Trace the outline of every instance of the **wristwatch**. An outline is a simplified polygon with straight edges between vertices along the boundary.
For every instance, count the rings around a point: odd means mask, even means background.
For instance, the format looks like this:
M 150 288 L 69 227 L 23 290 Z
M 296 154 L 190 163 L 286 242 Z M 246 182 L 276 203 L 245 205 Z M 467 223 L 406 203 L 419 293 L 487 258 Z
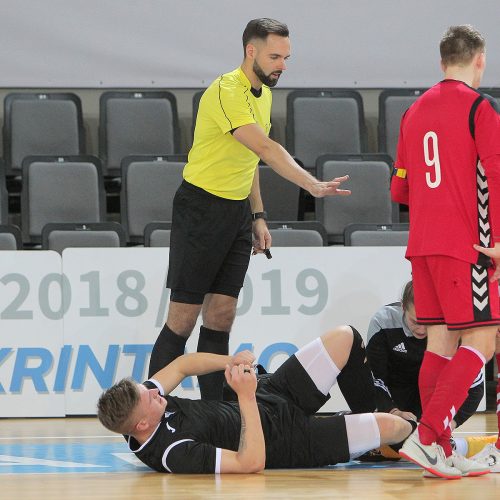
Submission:
M 252 220 L 254 221 L 258 219 L 262 219 L 267 220 L 267 212 L 263 211 L 262 212 L 258 212 L 252 213 Z

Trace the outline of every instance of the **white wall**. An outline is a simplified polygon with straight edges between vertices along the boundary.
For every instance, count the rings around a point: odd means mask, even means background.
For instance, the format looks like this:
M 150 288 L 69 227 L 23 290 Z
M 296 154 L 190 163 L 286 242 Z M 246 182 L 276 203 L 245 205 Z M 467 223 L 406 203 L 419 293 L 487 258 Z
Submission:
M 0 51 L 0 87 L 60 87 L 64 88 L 149 87 L 204 87 L 219 74 L 237 66 L 242 59 L 241 34 L 248 20 L 257 17 L 273 17 L 288 23 L 291 32 L 292 52 L 289 68 L 280 83 L 280 87 L 353 87 L 366 88 L 428 86 L 440 78 L 438 44 L 441 35 L 450 24 L 472 23 L 487 38 L 489 66 L 483 86 L 500 86 L 500 31 L 498 27 L 500 4 L 497 0 L 422 0 L 415 2 L 400 0 L 275 0 L 123 0 L 2 0 L 0 12 L 0 32 L 2 36 Z

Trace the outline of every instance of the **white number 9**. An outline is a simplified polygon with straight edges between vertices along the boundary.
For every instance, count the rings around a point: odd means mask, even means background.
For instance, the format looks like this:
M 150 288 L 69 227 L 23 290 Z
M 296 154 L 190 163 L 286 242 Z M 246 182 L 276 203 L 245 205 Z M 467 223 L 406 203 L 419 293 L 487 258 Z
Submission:
M 430 131 L 425 134 L 423 141 L 424 153 L 425 161 L 426 165 L 430 167 L 434 167 L 434 180 L 431 180 L 431 172 L 426 172 L 426 180 L 427 184 L 430 188 L 434 188 L 438 187 L 441 182 L 441 172 L 439 155 L 438 146 L 438 138 L 436 132 Z M 429 153 L 429 143 L 431 143 L 432 151 L 432 158 L 430 158 Z

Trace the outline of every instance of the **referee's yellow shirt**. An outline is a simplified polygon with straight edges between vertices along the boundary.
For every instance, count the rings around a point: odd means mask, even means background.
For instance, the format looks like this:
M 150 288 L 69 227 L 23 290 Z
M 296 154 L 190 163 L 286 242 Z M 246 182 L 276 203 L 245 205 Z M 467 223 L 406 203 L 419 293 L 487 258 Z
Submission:
M 186 181 L 220 197 L 237 200 L 244 199 L 249 195 L 255 171 L 259 158 L 249 149 L 232 137 L 231 131 L 244 125 L 255 123 L 259 124 L 268 136 L 271 127 L 270 120 L 272 98 L 271 89 L 263 84 L 260 96 L 256 97 L 252 91 L 250 82 L 242 70 L 239 68 L 231 72 L 220 76 L 205 91 L 200 101 L 193 142 L 183 174 Z

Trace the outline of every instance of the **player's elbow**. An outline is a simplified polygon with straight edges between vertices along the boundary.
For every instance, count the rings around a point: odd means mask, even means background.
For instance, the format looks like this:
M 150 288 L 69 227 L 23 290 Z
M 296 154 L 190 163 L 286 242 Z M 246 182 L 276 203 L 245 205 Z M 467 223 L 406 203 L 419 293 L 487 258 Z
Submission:
M 243 473 L 257 473 L 263 471 L 265 468 L 265 456 L 263 457 L 257 457 L 247 458 L 241 462 L 241 468 Z

